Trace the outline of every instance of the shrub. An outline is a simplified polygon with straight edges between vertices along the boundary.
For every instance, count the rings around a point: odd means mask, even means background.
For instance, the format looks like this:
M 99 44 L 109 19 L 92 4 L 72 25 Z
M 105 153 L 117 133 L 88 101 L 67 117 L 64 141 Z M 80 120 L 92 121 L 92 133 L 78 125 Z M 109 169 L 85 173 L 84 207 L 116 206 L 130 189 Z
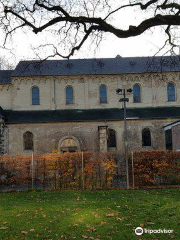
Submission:
M 174 184 L 179 184 L 180 182 L 180 152 L 171 151 L 159 150 L 155 150 L 151 151 L 150 150 L 146 151 L 138 151 L 134 152 L 133 157 L 134 155 L 134 172 L 136 180 L 141 185 Z
M 6 156 L 0 156 L 1 176 L 5 176 L 0 178 L 0 185 L 2 186 L 7 185 L 5 186 L 13 187 L 22 186 L 31 187 L 33 177 L 33 184 L 36 186 L 40 186 L 45 188 L 58 189 L 64 189 L 75 188 L 79 189 L 83 187 L 87 189 L 100 188 L 108 188 L 112 186 L 112 181 L 116 172 L 117 165 L 115 163 L 115 156 L 111 153 L 106 153 L 93 156 L 93 154 L 89 152 L 82 153 L 67 153 L 61 154 L 55 153 L 47 154 L 40 156 L 34 156 L 33 167 L 32 165 L 31 156 L 18 156 L 14 157 Z

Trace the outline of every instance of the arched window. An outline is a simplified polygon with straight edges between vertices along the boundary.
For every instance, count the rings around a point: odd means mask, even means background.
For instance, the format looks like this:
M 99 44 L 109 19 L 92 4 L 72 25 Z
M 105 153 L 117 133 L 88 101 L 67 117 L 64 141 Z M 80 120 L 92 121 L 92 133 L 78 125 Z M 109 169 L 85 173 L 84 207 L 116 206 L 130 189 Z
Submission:
M 105 85 L 101 85 L 99 89 L 100 103 L 107 103 L 107 89 Z
M 24 133 L 23 137 L 24 145 L 24 150 L 33 150 L 33 134 L 31 132 L 28 132 Z
M 32 105 L 39 105 L 40 104 L 39 89 L 38 87 L 33 87 L 32 90 Z
M 142 146 L 145 147 L 151 146 L 151 134 L 150 130 L 146 128 L 147 129 L 143 129 L 142 134 Z
M 168 101 L 175 101 L 175 87 L 173 83 L 168 83 L 167 88 L 167 93 Z
M 66 87 L 66 104 L 73 104 L 74 102 L 74 97 L 73 94 L 74 96 L 73 92 L 73 88 L 71 86 L 67 86 L 69 87 Z
M 141 89 L 139 85 L 137 84 L 136 83 L 133 87 L 133 102 L 136 103 L 140 103 L 141 101 Z
M 108 129 L 108 138 L 107 142 L 108 148 L 116 148 L 116 133 L 114 129 Z

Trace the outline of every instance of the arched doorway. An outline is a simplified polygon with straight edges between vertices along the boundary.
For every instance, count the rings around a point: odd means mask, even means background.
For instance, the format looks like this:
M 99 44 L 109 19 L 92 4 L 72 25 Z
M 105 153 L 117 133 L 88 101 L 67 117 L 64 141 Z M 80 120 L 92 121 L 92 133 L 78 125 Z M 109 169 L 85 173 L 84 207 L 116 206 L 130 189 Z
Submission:
M 69 137 L 65 137 L 60 140 L 58 147 L 59 152 L 63 153 L 68 152 L 76 152 L 80 151 L 80 146 L 79 142 L 76 138 L 72 136 L 67 136 Z

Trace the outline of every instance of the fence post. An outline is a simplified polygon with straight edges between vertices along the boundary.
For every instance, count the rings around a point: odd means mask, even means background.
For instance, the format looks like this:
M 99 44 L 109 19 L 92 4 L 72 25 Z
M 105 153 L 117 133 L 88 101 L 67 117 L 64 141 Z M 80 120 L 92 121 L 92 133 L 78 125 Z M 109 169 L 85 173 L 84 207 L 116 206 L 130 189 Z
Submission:
M 132 182 L 133 190 L 135 186 L 133 185 L 135 185 L 134 176 L 134 164 L 133 166 L 134 162 L 134 158 L 133 160 L 134 156 L 133 151 L 132 152 Z
M 34 188 L 34 156 L 32 152 L 31 165 L 31 172 L 32 184 L 31 187 L 33 191 Z
M 82 188 L 84 191 L 84 154 L 83 151 L 81 157 L 82 155 Z

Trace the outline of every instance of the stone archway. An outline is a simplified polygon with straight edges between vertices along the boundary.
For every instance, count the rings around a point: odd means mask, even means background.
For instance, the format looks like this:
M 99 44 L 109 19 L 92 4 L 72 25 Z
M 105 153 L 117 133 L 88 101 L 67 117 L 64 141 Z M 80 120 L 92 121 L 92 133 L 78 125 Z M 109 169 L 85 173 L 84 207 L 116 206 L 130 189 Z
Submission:
M 80 150 L 80 145 L 78 139 L 73 136 L 65 136 L 67 137 L 63 137 L 59 142 L 58 147 L 58 151 L 62 153 L 69 152 L 79 152 Z

